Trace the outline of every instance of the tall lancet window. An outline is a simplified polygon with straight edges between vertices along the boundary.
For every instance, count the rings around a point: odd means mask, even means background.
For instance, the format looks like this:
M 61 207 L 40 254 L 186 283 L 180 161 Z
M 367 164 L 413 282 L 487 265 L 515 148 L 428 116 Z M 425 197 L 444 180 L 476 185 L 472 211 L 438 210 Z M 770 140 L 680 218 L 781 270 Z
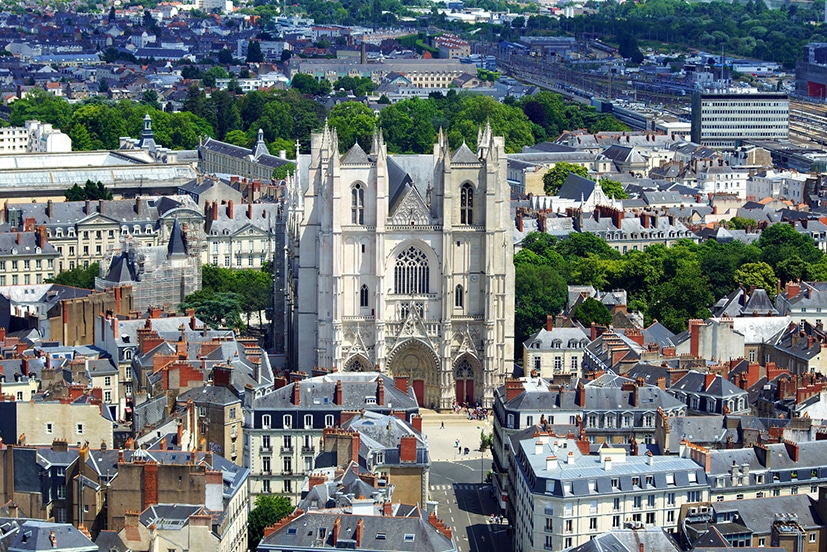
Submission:
M 360 291 L 360 307 L 368 307 L 368 301 L 369 297 L 367 285 L 362 284 Z
M 473 224 L 473 190 L 470 184 L 465 183 L 461 188 L 460 193 L 460 223 L 471 225 Z
M 357 183 L 351 187 L 352 205 L 352 224 L 364 225 L 364 189 L 360 183 Z

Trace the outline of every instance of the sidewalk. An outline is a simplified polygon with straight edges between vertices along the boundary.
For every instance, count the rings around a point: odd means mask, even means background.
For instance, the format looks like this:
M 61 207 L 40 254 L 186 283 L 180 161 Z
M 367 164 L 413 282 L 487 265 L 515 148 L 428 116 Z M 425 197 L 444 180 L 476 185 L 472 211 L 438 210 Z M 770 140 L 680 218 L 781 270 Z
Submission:
M 487 435 L 492 432 L 491 416 L 486 420 L 468 420 L 465 413 L 455 414 L 451 412 L 439 413 L 432 410 L 420 408 L 420 413 L 423 419 L 422 429 L 428 440 L 431 461 L 453 461 L 479 459 L 480 436 L 483 429 Z M 458 439 L 462 450 L 466 447 L 470 449 L 468 455 L 458 454 L 455 444 Z M 490 451 L 485 451 L 486 457 L 490 456 Z

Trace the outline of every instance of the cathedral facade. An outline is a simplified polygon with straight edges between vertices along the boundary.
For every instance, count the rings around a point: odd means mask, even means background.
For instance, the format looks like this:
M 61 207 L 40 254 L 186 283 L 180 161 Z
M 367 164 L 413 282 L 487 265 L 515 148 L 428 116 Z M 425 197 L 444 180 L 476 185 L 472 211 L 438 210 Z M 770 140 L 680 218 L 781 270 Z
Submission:
M 296 176 L 287 183 L 286 301 L 287 366 L 309 373 L 316 367 L 344 371 L 380 371 L 392 376 L 408 376 L 421 407 L 447 409 L 456 401 L 492 406 L 494 389 L 502 383 L 513 362 L 514 294 L 513 237 L 503 138 L 493 136 L 489 126 L 479 133 L 476 153 L 464 144 L 452 153 L 441 131 L 432 155 L 388 155 L 381 133 L 374 135 L 369 154 L 357 143 L 341 156 L 336 131 L 327 127 L 312 136 L 310 154 L 298 155 Z

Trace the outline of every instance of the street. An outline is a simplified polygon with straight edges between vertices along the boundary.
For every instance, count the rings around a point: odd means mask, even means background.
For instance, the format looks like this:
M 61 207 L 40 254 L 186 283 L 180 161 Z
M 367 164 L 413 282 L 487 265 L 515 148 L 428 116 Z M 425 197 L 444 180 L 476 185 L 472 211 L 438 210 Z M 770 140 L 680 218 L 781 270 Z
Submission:
M 491 524 L 490 514 L 497 512 L 496 503 L 490 495 L 492 488 L 490 483 L 480 483 L 490 468 L 491 460 L 490 453 L 486 452 L 482 460 L 478 451 L 472 451 L 469 455 L 469 459 L 455 462 L 433 462 L 431 469 L 430 480 L 431 500 L 439 502 L 438 516 L 453 529 L 459 552 L 479 552 L 493 550 L 510 550 L 512 547 L 506 524 Z

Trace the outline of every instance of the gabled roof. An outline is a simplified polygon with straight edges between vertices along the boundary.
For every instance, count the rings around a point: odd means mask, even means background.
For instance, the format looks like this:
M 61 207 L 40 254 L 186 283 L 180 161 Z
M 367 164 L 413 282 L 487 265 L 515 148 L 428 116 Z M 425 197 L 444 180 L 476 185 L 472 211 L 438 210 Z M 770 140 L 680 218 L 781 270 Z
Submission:
M 741 315 L 746 316 L 758 315 L 761 316 L 770 316 L 777 315 L 778 313 L 772 304 L 767 293 L 764 289 L 755 289 L 740 313 Z
M 451 159 L 452 164 L 479 164 L 480 161 L 476 154 L 463 142 L 463 143 L 454 153 Z
M 569 173 L 559 191 L 558 196 L 564 199 L 569 199 L 577 201 L 586 200 L 594 193 L 597 183 L 589 179 L 581 177 L 573 173 Z
M 354 144 L 343 157 L 341 161 L 342 164 L 366 164 L 370 163 L 368 156 L 356 141 Z

